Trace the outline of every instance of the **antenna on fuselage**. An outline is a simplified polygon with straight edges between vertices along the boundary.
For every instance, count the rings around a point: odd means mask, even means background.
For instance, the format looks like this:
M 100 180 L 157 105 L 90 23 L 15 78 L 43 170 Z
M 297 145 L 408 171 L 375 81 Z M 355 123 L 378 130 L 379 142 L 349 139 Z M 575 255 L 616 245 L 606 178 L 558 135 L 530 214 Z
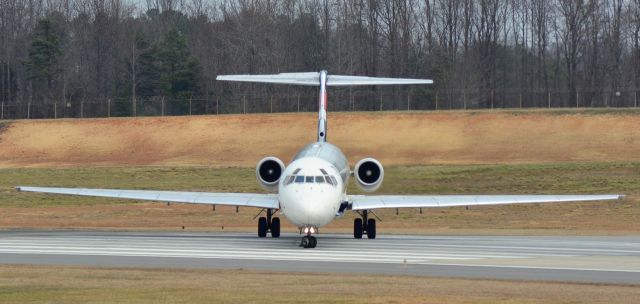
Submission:
M 432 84 L 433 80 L 427 79 L 387 78 L 359 76 L 335 75 L 329 75 L 325 69 L 319 72 L 288 73 L 259 75 L 218 75 L 216 80 L 225 81 L 268 83 L 313 86 L 319 86 L 319 103 L 317 138 L 318 142 L 327 142 L 327 109 L 328 99 L 326 86 L 350 86 L 373 85 L 400 85 L 423 84 Z

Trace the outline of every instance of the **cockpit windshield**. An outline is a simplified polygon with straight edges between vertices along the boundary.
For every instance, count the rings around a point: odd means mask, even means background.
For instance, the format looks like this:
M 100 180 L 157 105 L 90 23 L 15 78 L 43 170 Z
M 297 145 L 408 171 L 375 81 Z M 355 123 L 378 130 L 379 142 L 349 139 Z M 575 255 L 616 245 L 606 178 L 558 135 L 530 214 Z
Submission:
M 295 183 L 299 184 L 306 183 L 328 184 L 333 186 L 337 186 L 337 179 L 333 176 L 326 175 L 324 176 L 312 176 L 294 175 L 290 175 L 285 178 L 285 185 L 289 185 Z

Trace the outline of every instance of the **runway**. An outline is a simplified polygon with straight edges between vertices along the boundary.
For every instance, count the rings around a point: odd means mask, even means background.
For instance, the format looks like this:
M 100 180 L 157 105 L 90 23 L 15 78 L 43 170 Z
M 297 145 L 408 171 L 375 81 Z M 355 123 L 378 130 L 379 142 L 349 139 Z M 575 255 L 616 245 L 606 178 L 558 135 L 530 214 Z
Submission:
M 566 281 L 597 283 L 640 284 L 640 236 L 591 237 L 465 236 L 407 236 L 378 234 L 378 240 L 354 239 L 349 235 L 323 234 L 318 237 L 318 248 L 306 249 L 298 247 L 300 237 L 296 234 L 285 234 L 279 239 L 259 239 L 253 234 L 219 233 L 133 232 L 35 232 L 20 231 L 16 232 L 0 232 L 0 264 L 51 264 L 132 267 L 169 267 L 272 270 L 279 271 L 330 272 L 413 275 L 476 278 Z

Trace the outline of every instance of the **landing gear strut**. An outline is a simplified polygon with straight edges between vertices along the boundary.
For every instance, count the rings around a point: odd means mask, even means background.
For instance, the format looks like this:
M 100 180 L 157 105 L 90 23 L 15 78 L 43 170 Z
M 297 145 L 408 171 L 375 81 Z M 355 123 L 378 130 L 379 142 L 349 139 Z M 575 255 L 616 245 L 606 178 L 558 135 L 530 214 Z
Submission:
M 266 209 L 267 217 L 260 217 L 258 221 L 258 236 L 262 238 L 267 236 L 267 232 L 271 232 L 271 236 L 274 238 L 278 238 L 280 235 L 280 219 L 277 217 L 273 217 L 274 212 L 275 213 L 274 209 Z
M 359 239 L 363 238 L 362 237 L 365 233 L 369 239 L 376 239 L 376 223 L 375 219 L 368 219 L 368 210 L 362 210 L 364 211 L 358 212 L 361 217 L 354 220 L 354 238 Z

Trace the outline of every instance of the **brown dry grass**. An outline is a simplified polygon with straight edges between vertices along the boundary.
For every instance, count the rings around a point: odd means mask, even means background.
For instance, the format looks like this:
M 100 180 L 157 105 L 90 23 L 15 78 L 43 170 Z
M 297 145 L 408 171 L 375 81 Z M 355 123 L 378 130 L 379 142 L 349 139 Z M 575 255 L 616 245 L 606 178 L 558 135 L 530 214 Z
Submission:
M 570 283 L 456 279 L 402 276 L 306 273 L 286 273 L 239 270 L 139 269 L 85 268 L 77 267 L 0 265 L 0 303 L 47 302 L 52 303 L 262 303 L 468 303 L 640 303 L 640 290 L 637 286 Z
M 635 112 L 625 115 L 615 112 L 551 112 L 535 111 L 513 112 L 452 112 L 330 113 L 329 140 L 343 149 L 352 162 L 366 156 L 375 156 L 386 165 L 409 164 L 439 164 L 528 163 L 578 161 L 640 160 L 640 134 L 637 130 L 640 118 Z M 185 117 L 171 117 L 14 121 L 0 136 L 0 167 L 45 167 L 101 165 L 183 165 L 252 166 L 262 157 L 273 154 L 288 161 L 302 145 L 315 140 L 316 116 L 311 113 L 296 114 L 232 115 Z

